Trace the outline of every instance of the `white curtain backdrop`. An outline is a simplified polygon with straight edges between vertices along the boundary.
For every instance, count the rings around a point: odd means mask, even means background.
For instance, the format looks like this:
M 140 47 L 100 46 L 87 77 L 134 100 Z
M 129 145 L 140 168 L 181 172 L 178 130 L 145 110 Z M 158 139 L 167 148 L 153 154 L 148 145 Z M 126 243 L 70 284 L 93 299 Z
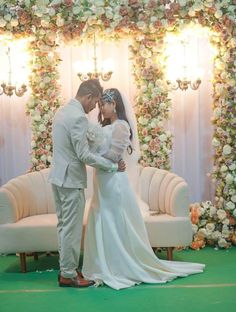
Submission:
M 28 94 L 27 94 L 21 98 L 15 97 L 17 96 L 8 97 L 4 95 L 0 96 L 0 185 L 4 184 L 9 180 L 13 178 L 26 172 L 29 168 L 30 164 L 29 159 L 30 161 L 30 139 L 31 135 L 29 118 L 25 115 L 25 106 L 27 102 L 28 98 Z
M 211 85 L 210 81 L 211 71 L 211 53 L 209 43 L 205 38 L 197 41 L 199 61 L 204 69 L 204 78 L 199 91 L 176 91 L 171 94 L 173 101 L 173 112 L 171 120 L 166 127 L 171 130 L 174 135 L 174 147 L 172 159 L 172 171 L 185 178 L 190 187 L 191 195 L 191 201 L 198 201 L 212 198 L 212 188 L 210 179 L 205 175 L 211 171 L 212 163 L 212 152 L 211 147 L 212 127 L 210 122 L 211 114 Z M 0 184 L 4 184 L 10 179 L 25 172 L 29 167 L 30 131 L 30 125 L 29 120 L 24 113 L 27 96 L 20 98 L 8 98 L 2 95 L 0 98 Z M 116 87 L 129 99 L 131 104 L 134 105 L 135 86 L 131 71 L 132 65 L 128 48 L 129 43 L 126 39 L 119 42 L 114 42 L 98 43 L 97 50 L 98 63 L 102 60 L 110 58 L 113 60 L 113 74 L 111 79 L 107 82 L 102 82 L 103 88 Z M 62 90 L 62 95 L 66 104 L 76 94 L 80 81 L 74 68 L 75 61 L 84 61 L 92 58 L 92 48 L 91 44 L 84 44 L 81 46 L 64 46 L 60 47 L 61 63 L 60 70 Z M 89 119 L 96 120 L 97 115 L 96 110 L 90 114 Z
M 207 38 L 196 38 L 192 43 L 192 47 L 191 51 L 193 59 L 198 59 L 199 67 L 204 69 L 204 75 L 199 89 L 195 91 L 190 90 L 184 91 L 173 91 L 170 95 L 172 102 L 172 115 L 168 127 L 174 136 L 173 142 L 172 165 L 172 171 L 185 178 L 190 188 L 190 196 L 192 201 L 197 201 L 213 199 L 214 190 L 210 179 L 206 174 L 211 172 L 213 161 L 213 150 L 211 144 L 213 129 L 211 124 L 212 108 L 212 85 L 211 81 L 212 75 L 212 50 Z

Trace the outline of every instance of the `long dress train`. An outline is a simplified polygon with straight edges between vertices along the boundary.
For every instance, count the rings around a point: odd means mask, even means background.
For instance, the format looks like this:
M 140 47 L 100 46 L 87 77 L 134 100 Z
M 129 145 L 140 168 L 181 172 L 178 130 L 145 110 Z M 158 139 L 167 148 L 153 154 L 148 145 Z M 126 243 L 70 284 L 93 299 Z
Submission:
M 134 191 L 130 185 L 126 172 L 120 172 L 112 173 L 96 169 L 94 175 L 94 191 L 91 203 L 85 237 L 83 266 L 82 272 L 85 278 L 96 281 L 97 283 L 102 282 L 115 289 L 127 288 L 140 283 L 164 283 L 172 280 L 178 277 L 183 277 L 188 275 L 202 272 L 205 266 L 204 264 L 161 260 L 155 255 L 149 242 L 147 233 Z M 102 128 L 106 137 L 105 143 L 106 157 L 115 161 L 121 158 L 129 143 L 129 129 L 128 125 L 125 121 L 117 120 L 113 124 Z

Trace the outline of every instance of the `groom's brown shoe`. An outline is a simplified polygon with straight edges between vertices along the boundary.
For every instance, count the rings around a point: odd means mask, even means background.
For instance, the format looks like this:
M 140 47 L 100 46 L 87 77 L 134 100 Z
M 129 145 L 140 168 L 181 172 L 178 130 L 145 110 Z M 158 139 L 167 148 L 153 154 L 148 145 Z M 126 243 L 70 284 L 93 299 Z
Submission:
M 76 270 L 77 274 L 77 276 L 79 279 L 83 279 L 84 277 L 82 273 L 83 272 L 81 272 L 78 270 Z M 61 273 L 59 270 L 58 277 L 58 282 L 59 282 L 61 274 Z
M 94 283 L 93 281 L 89 281 L 84 279 L 79 279 L 78 277 L 72 278 L 65 278 L 61 276 L 60 275 L 59 282 L 59 286 L 62 287 L 68 287 L 83 288 L 88 287 L 94 285 Z

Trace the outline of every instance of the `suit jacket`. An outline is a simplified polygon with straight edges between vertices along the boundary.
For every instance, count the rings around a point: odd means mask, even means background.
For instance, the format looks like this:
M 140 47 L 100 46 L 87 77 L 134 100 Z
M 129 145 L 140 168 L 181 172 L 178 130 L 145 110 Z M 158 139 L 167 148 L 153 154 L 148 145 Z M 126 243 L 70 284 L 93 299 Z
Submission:
M 60 108 L 56 113 L 54 117 L 52 129 L 53 152 L 52 165 L 49 177 L 49 182 L 56 185 L 68 188 L 87 188 L 87 177 L 85 164 L 108 171 L 117 171 L 117 165 L 110 161 L 100 156 L 92 154 L 89 150 L 87 138 L 88 121 L 82 105 L 76 99 L 72 99 L 68 104 Z

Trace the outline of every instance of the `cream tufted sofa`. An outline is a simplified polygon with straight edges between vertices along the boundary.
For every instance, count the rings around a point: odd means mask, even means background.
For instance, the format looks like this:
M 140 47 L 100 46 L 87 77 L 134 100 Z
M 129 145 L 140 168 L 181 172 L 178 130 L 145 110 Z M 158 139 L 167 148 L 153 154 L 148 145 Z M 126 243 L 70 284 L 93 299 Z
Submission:
M 18 177 L 11 180 L 0 188 L 0 253 L 20 253 L 21 267 L 21 272 L 26 272 L 26 253 L 48 251 L 56 251 L 58 247 L 57 242 L 57 235 L 56 228 L 57 220 L 51 187 L 47 180 L 49 169 L 46 169 L 39 172 L 33 172 Z M 189 216 L 189 212 L 188 187 L 184 180 L 176 175 L 167 171 L 149 167 L 139 169 L 137 192 L 137 198 L 142 215 L 145 222 L 150 241 L 152 247 L 167 247 L 168 260 L 173 258 L 173 247 L 182 246 L 188 246 L 192 240 L 192 228 Z M 92 192 L 92 170 L 88 168 L 88 182 L 89 188 L 86 192 L 86 205 L 84 219 L 83 223 L 85 228 L 88 212 L 89 202 Z

